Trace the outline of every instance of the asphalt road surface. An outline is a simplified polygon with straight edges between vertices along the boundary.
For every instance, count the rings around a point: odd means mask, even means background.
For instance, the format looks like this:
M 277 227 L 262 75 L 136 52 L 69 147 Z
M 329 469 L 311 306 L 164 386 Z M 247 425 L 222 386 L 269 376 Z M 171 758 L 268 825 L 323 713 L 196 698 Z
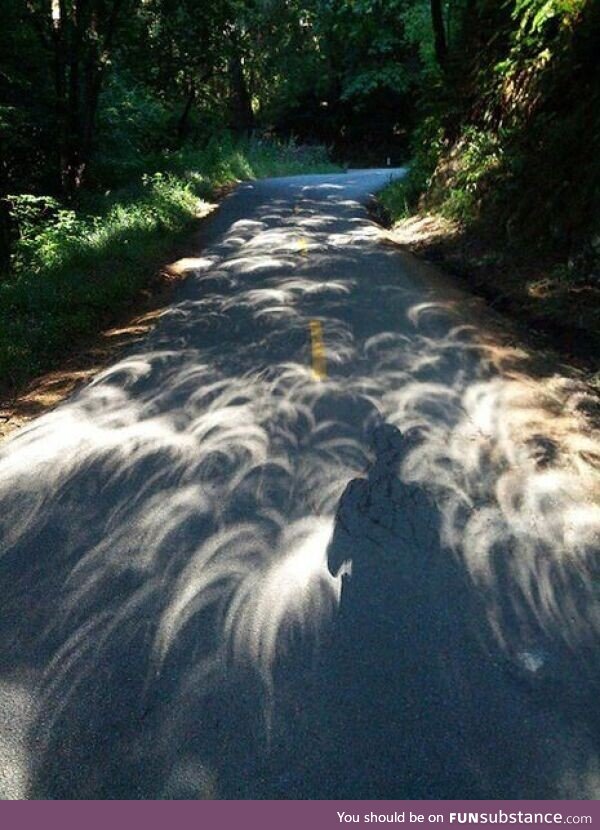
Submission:
M 598 560 L 600 519 L 599 444 L 590 422 L 597 404 L 572 372 L 522 348 L 507 324 L 431 269 L 386 242 L 362 205 L 399 170 L 372 170 L 241 184 L 206 224 L 186 263 L 192 273 L 152 334 L 60 407 L 27 425 L 0 448 L 0 795 L 13 798 L 599 798 L 598 754 Z

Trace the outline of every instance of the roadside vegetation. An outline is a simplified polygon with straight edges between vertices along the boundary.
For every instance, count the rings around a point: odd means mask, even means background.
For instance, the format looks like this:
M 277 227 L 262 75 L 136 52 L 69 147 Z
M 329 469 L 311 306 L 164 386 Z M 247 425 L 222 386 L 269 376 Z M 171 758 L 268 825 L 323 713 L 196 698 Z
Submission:
M 412 162 L 407 180 L 390 185 L 380 198 L 392 221 L 399 222 L 400 236 L 410 226 L 413 249 L 443 263 L 502 306 L 553 332 L 569 348 L 586 348 L 591 357 L 600 346 L 600 64 L 596 55 L 600 36 L 600 5 L 588 0 L 519 0 L 503 3 L 483 1 L 453 5 L 455 14 L 442 65 L 433 59 L 429 65 L 429 78 L 438 80 L 421 90 L 421 120 L 412 137 Z M 441 217 L 440 223 L 428 223 L 417 234 L 414 216 Z
M 511 296 L 521 313 L 546 315 L 591 340 L 599 329 L 600 217 L 600 4 L 591 0 L 185 0 L 7 0 L 0 39 L 0 386 L 14 389 L 50 365 L 128 306 L 218 187 L 245 178 L 337 169 L 332 165 L 411 165 L 407 180 L 391 185 L 380 198 L 393 222 L 430 213 L 442 218 L 452 232 L 431 242 L 422 234 L 415 249 L 442 261 L 493 296 Z

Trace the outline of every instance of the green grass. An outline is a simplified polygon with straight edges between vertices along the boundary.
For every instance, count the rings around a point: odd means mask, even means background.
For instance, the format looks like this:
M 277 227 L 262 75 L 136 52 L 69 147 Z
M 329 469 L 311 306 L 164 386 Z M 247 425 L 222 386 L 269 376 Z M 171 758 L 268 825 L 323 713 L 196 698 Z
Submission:
M 411 215 L 412 211 L 409 188 L 404 180 L 398 180 L 392 182 L 383 189 L 377 196 L 378 200 L 389 216 L 392 222 L 396 222 Z
M 323 148 L 254 140 L 234 144 L 227 136 L 200 150 L 188 148 L 161 157 L 160 169 L 130 187 L 101 196 L 86 194 L 75 209 L 67 209 L 51 197 L 15 196 L 10 199 L 20 235 L 15 247 L 11 273 L 0 280 L 0 388 L 16 389 L 37 374 L 59 363 L 63 356 L 85 338 L 97 332 L 122 310 L 152 277 L 177 240 L 183 237 L 214 188 L 237 180 L 276 175 L 335 171 Z

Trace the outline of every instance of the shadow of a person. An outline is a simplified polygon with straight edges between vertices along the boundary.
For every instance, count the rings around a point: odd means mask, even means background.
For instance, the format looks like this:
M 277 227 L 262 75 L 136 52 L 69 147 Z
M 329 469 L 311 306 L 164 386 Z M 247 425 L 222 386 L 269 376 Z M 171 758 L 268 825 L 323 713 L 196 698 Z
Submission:
M 462 788 L 439 780 L 444 771 L 436 768 L 436 759 L 440 755 L 447 694 L 443 680 L 447 672 L 448 644 L 457 639 L 459 625 L 453 605 L 461 600 L 460 574 L 440 545 L 439 515 L 434 503 L 422 488 L 399 481 L 398 466 L 414 438 L 403 436 L 394 426 L 385 423 L 373 435 L 375 458 L 366 478 L 350 481 L 340 501 L 333 536 L 328 549 L 328 566 L 333 575 L 342 573 L 342 595 L 330 659 L 332 687 L 345 740 L 344 757 L 358 797 L 384 797 L 400 790 L 405 794 L 434 795 L 426 783 L 437 778 L 437 788 L 450 793 Z M 457 778 L 455 765 L 450 778 Z M 418 780 L 426 772 L 427 781 Z
M 401 482 L 397 475 L 400 462 L 414 440 L 386 423 L 374 435 L 375 460 L 366 478 L 350 481 L 340 501 L 333 535 L 328 550 L 328 567 L 333 574 L 343 573 L 342 597 L 329 653 L 322 671 L 327 694 L 329 732 L 336 735 L 333 791 L 347 798 L 448 798 L 545 797 L 544 760 L 539 761 L 537 780 L 531 781 L 528 768 L 539 754 L 535 747 L 536 718 L 490 649 L 486 623 L 473 588 L 458 560 L 440 544 L 440 514 L 431 496 L 417 485 Z
M 384 424 L 375 431 L 373 438 L 375 458 L 366 478 L 353 479 L 347 486 L 339 502 L 333 537 L 327 551 L 328 567 L 333 576 L 341 573 L 343 585 L 340 612 L 342 617 L 351 605 L 353 617 L 364 615 L 370 632 L 373 626 L 382 625 L 397 613 L 402 583 L 408 580 L 406 599 L 414 600 L 418 577 L 430 566 L 430 561 L 439 551 L 439 518 L 434 503 L 423 489 L 416 485 L 402 483 L 398 477 L 398 465 L 408 449 L 419 438 L 403 436 L 393 425 Z

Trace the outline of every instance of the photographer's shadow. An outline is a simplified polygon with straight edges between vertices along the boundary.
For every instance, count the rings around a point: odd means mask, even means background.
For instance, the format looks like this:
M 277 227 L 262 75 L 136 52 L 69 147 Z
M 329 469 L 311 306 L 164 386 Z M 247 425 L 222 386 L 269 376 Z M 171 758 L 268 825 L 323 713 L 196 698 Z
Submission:
M 543 797 L 547 753 L 535 750 L 536 718 L 526 697 L 494 653 L 484 617 L 467 575 L 452 553 L 440 546 L 440 515 L 431 497 L 417 485 L 401 483 L 396 473 L 409 441 L 392 425 L 383 425 L 374 436 L 375 460 L 366 478 L 350 481 L 341 499 L 328 552 L 328 567 L 333 574 L 343 573 L 342 597 L 330 647 L 320 669 L 322 715 L 328 724 L 330 758 L 325 763 L 329 772 L 320 797 L 369 798 L 444 798 Z M 533 763 L 537 771 L 528 786 L 529 770 Z

